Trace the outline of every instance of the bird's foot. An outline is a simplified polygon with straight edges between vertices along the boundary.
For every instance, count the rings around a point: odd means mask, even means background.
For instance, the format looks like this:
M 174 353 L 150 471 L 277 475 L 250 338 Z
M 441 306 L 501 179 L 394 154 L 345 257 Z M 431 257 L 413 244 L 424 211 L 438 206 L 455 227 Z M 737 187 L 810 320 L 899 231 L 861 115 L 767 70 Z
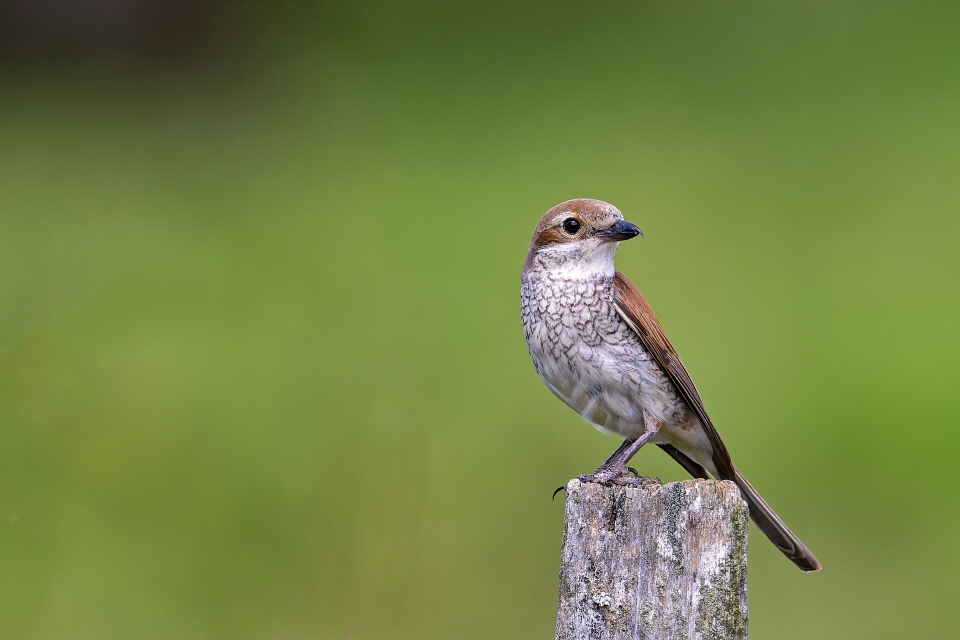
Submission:
M 601 467 L 591 474 L 585 474 L 577 476 L 576 479 L 582 483 L 605 484 L 614 484 L 622 486 L 636 486 L 663 485 L 659 478 L 640 476 L 636 469 L 629 467 L 624 467 L 618 471 L 613 468 L 607 468 Z M 565 484 L 557 488 L 553 493 L 553 499 L 558 493 L 567 489 L 567 485 Z
M 602 466 L 593 473 L 581 475 L 576 478 L 583 483 L 608 484 L 614 484 L 624 486 L 645 486 L 651 484 L 662 484 L 658 478 L 640 476 L 636 470 L 630 467 L 615 468 L 615 467 L 606 468 Z M 629 476 L 632 472 L 633 477 Z
M 631 470 L 636 476 L 636 471 L 628 467 L 626 467 L 618 473 L 607 468 L 602 467 L 592 474 L 585 474 L 577 476 L 576 479 L 583 483 L 589 483 L 602 484 L 613 483 L 622 484 L 616 480 Z M 559 487 L 552 493 L 552 499 L 561 491 L 567 490 L 567 483 Z M 637 478 L 622 478 L 625 480 L 634 480 Z
M 605 484 L 613 483 L 617 479 L 623 476 L 627 470 L 617 471 L 601 468 L 591 474 L 583 474 L 576 477 L 582 483 Z

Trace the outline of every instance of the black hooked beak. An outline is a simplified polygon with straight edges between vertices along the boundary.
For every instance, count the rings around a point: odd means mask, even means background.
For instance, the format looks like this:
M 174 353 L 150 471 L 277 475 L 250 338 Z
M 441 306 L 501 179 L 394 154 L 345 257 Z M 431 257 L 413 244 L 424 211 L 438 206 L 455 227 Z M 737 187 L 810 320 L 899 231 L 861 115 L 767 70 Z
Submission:
M 631 223 L 624 220 L 620 220 L 615 223 L 606 229 L 595 234 L 605 241 L 620 241 L 627 240 L 639 235 L 642 239 L 643 235 L 642 232 L 638 227 Z

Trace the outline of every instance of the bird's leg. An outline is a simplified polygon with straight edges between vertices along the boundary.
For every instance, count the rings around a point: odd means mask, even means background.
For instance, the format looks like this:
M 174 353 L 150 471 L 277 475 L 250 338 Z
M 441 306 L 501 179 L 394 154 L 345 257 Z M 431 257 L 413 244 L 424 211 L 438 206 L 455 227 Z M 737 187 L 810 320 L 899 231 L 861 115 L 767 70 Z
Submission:
M 620 454 L 636 440 L 632 438 L 626 438 L 620 445 L 608 458 L 601 466 L 602 468 L 612 463 L 615 459 Z
M 626 438 L 620 445 L 597 470 L 597 473 L 614 463 L 614 462 L 622 453 L 626 449 L 633 444 L 635 440 L 631 438 Z M 593 481 L 587 478 L 592 478 L 597 475 L 595 474 L 577 476 L 579 480 L 586 481 Z M 557 488 L 553 493 L 554 498 L 558 492 L 566 489 L 566 484 Z M 639 474 L 635 470 L 625 466 L 625 471 L 632 471 L 635 476 L 639 477 Z
M 610 457 L 592 474 L 583 475 L 578 477 L 582 482 L 605 483 L 623 476 L 627 471 L 627 463 L 639 450 L 643 446 L 654 438 L 659 429 L 660 422 L 648 419 L 647 421 L 648 429 L 639 437 L 635 439 L 626 439 Z

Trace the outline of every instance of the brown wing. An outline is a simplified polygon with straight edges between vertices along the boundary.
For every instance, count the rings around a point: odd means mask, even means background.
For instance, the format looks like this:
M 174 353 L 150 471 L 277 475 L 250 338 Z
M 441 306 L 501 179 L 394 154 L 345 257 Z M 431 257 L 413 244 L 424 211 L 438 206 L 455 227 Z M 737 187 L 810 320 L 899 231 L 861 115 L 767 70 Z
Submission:
M 638 289 L 620 272 L 615 273 L 615 305 L 620 315 L 639 337 L 644 345 L 660 365 L 684 400 L 695 413 L 706 432 L 713 448 L 713 463 L 722 479 L 734 481 L 736 473 L 729 454 L 717 431 L 705 410 L 697 389 L 680 359 L 664 332 L 653 311 Z
M 620 315 L 639 337 L 673 383 L 682 397 L 695 413 L 706 432 L 713 448 L 713 463 L 722 479 L 736 482 L 749 506 L 750 515 L 765 534 L 781 551 L 804 571 L 817 571 L 822 567 L 813 555 L 789 529 L 743 476 L 734 468 L 729 455 L 719 435 L 705 411 L 700 397 L 689 375 L 662 329 L 651 308 L 639 291 L 626 277 L 617 271 L 615 275 L 615 305 Z M 706 477 L 705 471 L 701 465 L 670 445 L 660 446 L 695 477 Z

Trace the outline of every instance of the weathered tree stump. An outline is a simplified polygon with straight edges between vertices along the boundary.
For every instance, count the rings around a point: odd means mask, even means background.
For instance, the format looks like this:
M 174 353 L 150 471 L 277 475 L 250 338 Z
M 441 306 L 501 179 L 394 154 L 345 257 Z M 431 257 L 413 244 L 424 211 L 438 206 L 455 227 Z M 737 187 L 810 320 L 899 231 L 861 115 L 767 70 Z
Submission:
M 652 480 L 641 486 L 605 486 L 573 480 L 568 483 L 560 579 L 556 640 L 710 640 L 747 638 L 747 553 L 748 509 L 735 484 L 729 481 L 691 480 L 664 485 Z

